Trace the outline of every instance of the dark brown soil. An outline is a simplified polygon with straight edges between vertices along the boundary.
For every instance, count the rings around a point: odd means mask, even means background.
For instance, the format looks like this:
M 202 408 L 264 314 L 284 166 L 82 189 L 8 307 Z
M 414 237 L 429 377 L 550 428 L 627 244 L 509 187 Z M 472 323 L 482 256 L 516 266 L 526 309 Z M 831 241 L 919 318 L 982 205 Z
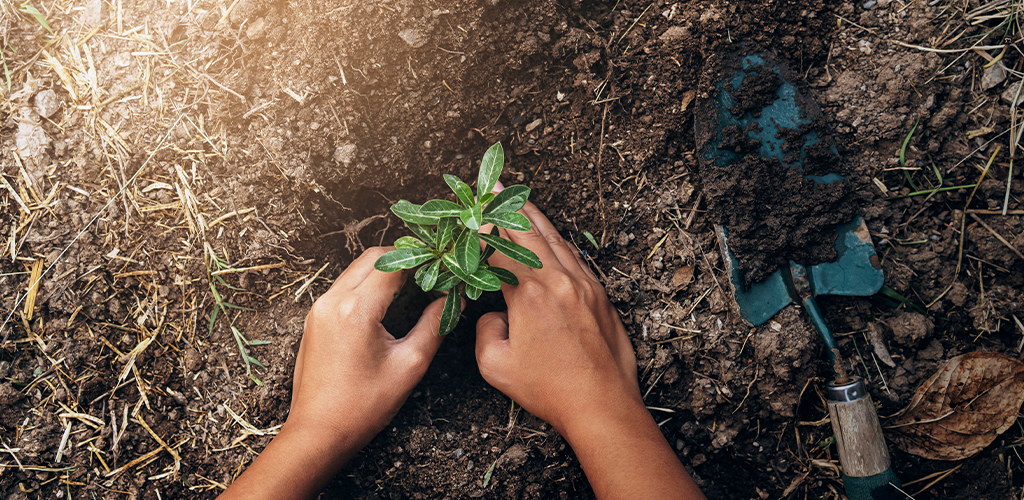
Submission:
M 383 3 L 242 0 L 218 6 L 204 3 L 75 0 L 66 5 L 36 4 L 62 39 L 47 47 L 48 33 L 32 18 L 0 5 L 0 31 L 12 87 L 3 79 L 0 164 L 11 189 L 0 188 L 0 490 L 4 498 L 212 498 L 251 462 L 286 416 L 295 355 L 306 310 L 363 247 L 393 240 L 403 232 L 386 207 L 399 198 L 421 201 L 445 194 L 442 171 L 470 179 L 484 148 L 501 140 L 510 158 L 502 181 L 530 185 L 536 202 L 562 233 L 587 251 L 633 339 L 645 401 L 679 456 L 712 499 L 840 498 L 835 451 L 819 391 L 830 372 L 819 342 L 798 308 L 787 308 L 763 326 L 751 330 L 731 310 L 711 214 L 724 214 L 696 162 L 695 109 L 721 75 L 722 59 L 736 48 L 775 50 L 803 93 L 819 103 L 848 179 L 835 202 L 861 208 L 881 258 L 888 288 L 906 298 L 823 298 L 820 303 L 844 353 L 868 383 L 883 416 L 895 413 L 945 358 L 980 349 L 1017 355 L 1024 310 L 1024 262 L 992 233 L 1024 250 L 1021 215 L 998 215 L 1010 181 L 1009 210 L 1024 210 L 1019 170 L 1009 179 L 1009 109 L 1000 97 L 1016 76 L 984 91 L 978 85 L 986 60 L 972 52 L 948 55 L 901 47 L 892 40 L 932 47 L 965 29 L 960 10 L 926 1 L 862 3 L 698 0 L 687 2 L 396 1 Z M 562 438 L 482 381 L 474 361 L 472 324 L 481 313 L 504 306 L 492 295 L 470 308 L 397 418 L 331 484 L 326 498 L 593 498 L 579 464 Z M 1013 429 L 916 498 L 1019 498 L 1024 467 L 1015 452 L 1021 434 Z M 206 246 L 238 270 L 222 274 L 224 299 L 256 311 L 235 310 L 231 320 L 248 338 L 272 341 L 249 351 L 269 368 L 256 370 L 265 385 L 251 383 L 224 318 L 210 326 L 211 297 Z M 13 152 L 21 123 L 38 125 L 51 140 L 41 157 L 20 167 Z M 922 460 L 893 450 L 894 467 L 905 483 L 960 465 Z M 415 319 L 427 298 L 406 292 L 388 314 L 387 327 L 399 334 Z M 974 184 L 998 144 L 1001 151 L 969 204 L 970 188 L 900 198 L 937 185 L 936 169 L 947 187 Z M 761 210 L 779 197 L 763 177 L 774 167 L 751 161 L 763 199 L 740 207 Z M 878 328 L 897 367 L 875 364 L 866 332 Z M 54 90 L 60 105 L 47 120 L 30 114 L 40 89 Z M 31 317 L 24 315 L 29 274 L 38 261 L 45 271 Z M 980 24 L 946 47 L 964 48 L 993 27 Z M 182 456 L 176 461 L 161 448 L 135 415 Z M 900 146 L 917 123 L 905 154 L 908 171 L 897 170 Z M 830 151 L 819 150 L 815 168 L 831 173 Z M 1019 55 L 1008 49 L 1002 64 L 1019 69 Z M 821 245 L 829 237 L 807 233 L 803 238 Z M 593 233 L 601 249 L 587 244 L 583 231 Z M 265 435 L 249 435 L 240 420 Z M 984 43 L 1001 44 L 999 30 Z

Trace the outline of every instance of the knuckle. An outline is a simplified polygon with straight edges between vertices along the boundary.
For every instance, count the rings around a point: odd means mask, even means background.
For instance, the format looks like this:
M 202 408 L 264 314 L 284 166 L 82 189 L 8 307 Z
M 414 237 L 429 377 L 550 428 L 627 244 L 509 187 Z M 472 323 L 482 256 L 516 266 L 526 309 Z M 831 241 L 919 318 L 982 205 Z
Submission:
M 551 285 L 554 295 L 563 299 L 571 299 L 578 298 L 583 294 L 579 283 L 569 275 L 560 273 L 551 279 Z

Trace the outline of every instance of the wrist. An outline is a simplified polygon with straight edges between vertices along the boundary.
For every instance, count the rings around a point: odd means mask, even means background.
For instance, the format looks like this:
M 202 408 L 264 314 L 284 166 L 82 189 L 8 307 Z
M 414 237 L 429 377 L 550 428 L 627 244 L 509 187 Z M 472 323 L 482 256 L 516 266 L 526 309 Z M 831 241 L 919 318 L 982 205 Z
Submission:
M 629 435 L 641 430 L 652 426 L 657 427 L 642 401 L 637 398 L 629 397 L 623 397 L 612 402 L 604 401 L 595 409 L 587 411 L 575 411 L 568 414 L 557 424 L 552 424 L 569 442 L 572 447 L 577 448 L 576 443 L 588 443 L 601 442 L 610 436 L 620 436 Z

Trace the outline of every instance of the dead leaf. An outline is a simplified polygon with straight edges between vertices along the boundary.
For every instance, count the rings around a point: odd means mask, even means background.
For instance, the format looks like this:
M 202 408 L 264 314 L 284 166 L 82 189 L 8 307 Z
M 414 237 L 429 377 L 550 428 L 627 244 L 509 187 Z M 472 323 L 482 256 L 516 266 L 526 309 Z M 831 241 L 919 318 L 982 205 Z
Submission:
M 694 272 L 694 267 L 692 264 L 683 266 L 674 271 L 671 281 L 671 287 L 674 289 L 678 289 L 688 284 L 692 281 Z
M 944 460 L 959 460 L 967 458 L 983 450 L 1014 423 L 1024 399 L 1024 363 L 1003 354 L 983 352 L 975 352 L 952 358 L 917 389 L 909 405 L 894 416 L 888 423 L 891 441 L 903 451 L 929 459 Z

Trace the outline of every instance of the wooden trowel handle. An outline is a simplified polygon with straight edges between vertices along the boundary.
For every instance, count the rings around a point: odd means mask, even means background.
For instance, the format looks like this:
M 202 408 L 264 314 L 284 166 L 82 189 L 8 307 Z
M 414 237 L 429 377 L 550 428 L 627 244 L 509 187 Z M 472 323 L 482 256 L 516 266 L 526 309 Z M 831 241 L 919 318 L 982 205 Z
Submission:
M 828 383 L 827 388 L 827 403 L 842 466 L 844 486 L 849 500 L 901 500 L 907 498 L 899 490 L 901 483 L 891 469 L 889 456 L 875 408 L 861 378 L 854 378 L 846 383 Z

